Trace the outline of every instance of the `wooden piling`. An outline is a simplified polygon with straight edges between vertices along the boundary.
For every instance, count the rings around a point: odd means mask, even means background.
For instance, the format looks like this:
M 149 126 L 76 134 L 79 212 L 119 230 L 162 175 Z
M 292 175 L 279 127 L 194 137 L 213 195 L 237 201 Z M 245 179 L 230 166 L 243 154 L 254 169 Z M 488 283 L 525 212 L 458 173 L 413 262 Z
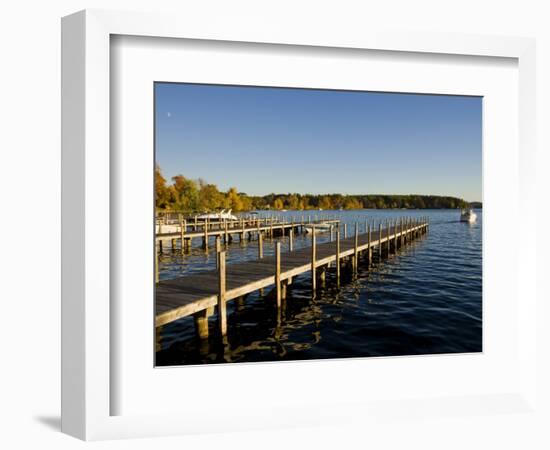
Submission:
M 221 239 L 219 235 L 217 235 L 215 239 L 216 260 L 216 266 L 218 269 L 219 259 L 219 254 L 221 251 Z
M 347 237 L 347 223 L 344 223 L 344 229 L 343 238 L 346 239 Z
M 382 258 L 382 224 L 380 220 L 379 225 L 379 229 L 378 252 L 379 256 L 378 254 L 379 262 Z
M 339 225 L 336 229 L 336 253 L 335 257 L 336 271 L 337 284 L 339 287 L 340 281 L 340 228 Z
M 204 230 L 204 242 L 203 246 L 207 251 L 208 247 L 208 228 L 208 223 L 209 219 L 207 218 L 205 219 Z
M 226 255 L 225 251 L 219 252 L 218 275 L 218 307 L 219 325 L 220 333 L 223 337 L 227 335 L 227 317 L 225 296 L 226 294 Z
M 263 236 L 261 232 L 259 232 L 258 239 L 258 258 L 261 259 L 263 258 Z
M 368 226 L 368 229 L 367 234 L 368 232 L 367 241 L 368 246 L 367 251 L 367 260 L 368 258 L 367 264 L 368 268 L 371 264 L 372 262 L 372 254 L 371 235 L 371 224 L 369 222 Z
M 354 252 L 354 256 L 353 267 L 354 273 L 357 273 L 358 267 L 358 245 L 359 247 L 358 238 L 359 235 L 358 230 L 358 225 L 356 221 L 355 226 L 355 231 Z
M 292 252 L 293 250 L 293 243 L 294 231 L 292 227 L 289 231 L 289 251 Z
M 393 226 L 394 244 L 394 253 L 398 252 L 397 251 L 397 239 L 398 241 L 397 232 L 397 219 L 395 219 L 394 222 Z
M 315 294 L 316 288 L 316 242 L 315 225 L 313 225 L 312 228 L 312 236 L 311 257 L 311 268 L 312 284 L 312 288 L 313 294 Z
M 282 292 L 281 279 L 281 243 L 279 240 L 276 244 L 276 254 L 275 252 L 276 260 L 275 276 L 276 294 L 277 308 L 281 307 Z
M 159 281 L 159 251 L 158 253 L 156 242 L 155 244 L 155 263 L 154 261 L 155 267 L 155 282 L 158 283 Z
M 185 229 L 186 227 L 184 219 L 182 213 L 178 215 L 179 220 L 180 232 L 181 248 L 181 252 L 184 253 L 185 247 Z

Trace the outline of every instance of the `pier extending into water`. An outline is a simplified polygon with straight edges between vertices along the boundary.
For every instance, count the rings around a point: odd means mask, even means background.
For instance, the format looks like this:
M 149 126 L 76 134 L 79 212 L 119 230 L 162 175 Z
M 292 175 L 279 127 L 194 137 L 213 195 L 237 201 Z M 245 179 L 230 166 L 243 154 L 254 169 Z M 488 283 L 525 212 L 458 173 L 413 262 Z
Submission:
M 176 214 L 175 217 L 163 217 L 161 220 L 157 219 L 156 230 L 156 239 L 159 249 L 162 253 L 164 242 L 170 241 L 173 249 L 179 240 L 182 251 L 191 248 L 193 239 L 201 239 L 203 248 L 208 249 L 210 238 L 221 237 L 225 244 L 230 244 L 237 235 L 242 242 L 246 239 L 251 240 L 253 236 L 264 234 L 272 237 L 276 235 L 283 235 L 291 230 L 303 232 L 305 227 L 317 224 L 336 224 L 340 220 L 332 216 L 309 215 L 287 220 L 275 217 L 259 217 L 247 216 L 236 220 L 222 219 L 214 220 L 210 219 L 186 218 L 181 214 Z
M 218 330 L 222 336 L 227 335 L 227 302 L 239 299 L 250 293 L 270 287 L 275 289 L 274 299 L 279 313 L 286 296 L 287 288 L 298 275 L 310 272 L 313 297 L 319 282 L 324 283 L 327 269 L 333 265 L 336 273 L 336 283 L 340 283 L 342 269 L 356 272 L 361 261 L 368 266 L 373 262 L 373 252 L 379 260 L 429 231 L 429 222 L 427 218 L 404 218 L 386 223 L 384 227 L 380 223 L 377 229 L 372 229 L 369 223 L 355 224 L 348 238 L 348 226 L 333 219 L 330 228 L 330 241 L 318 245 L 315 229 L 311 234 L 311 246 L 295 250 L 293 246 L 293 233 L 296 227 L 304 227 L 306 223 L 277 223 L 282 234 L 289 230 L 288 249 L 283 252 L 281 242 L 277 242 L 275 256 L 263 257 L 263 234 L 269 232 L 274 233 L 273 222 L 269 225 L 256 223 L 255 228 L 246 226 L 234 231 L 241 233 L 243 229 L 258 233 L 258 259 L 226 265 L 226 254 L 219 243 L 227 228 L 226 224 L 216 232 L 217 269 L 202 272 L 169 280 L 157 281 L 155 293 L 155 325 L 159 327 L 187 316 L 193 316 L 197 335 L 201 339 L 208 339 L 208 318 L 217 312 Z M 307 227 L 321 226 L 312 221 Z M 360 225 L 364 230 L 360 234 Z

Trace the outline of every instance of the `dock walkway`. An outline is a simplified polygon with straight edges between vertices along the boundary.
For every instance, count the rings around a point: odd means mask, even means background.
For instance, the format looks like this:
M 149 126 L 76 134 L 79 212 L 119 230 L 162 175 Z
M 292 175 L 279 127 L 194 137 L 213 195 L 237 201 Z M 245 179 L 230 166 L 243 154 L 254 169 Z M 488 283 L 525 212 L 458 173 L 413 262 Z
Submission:
M 249 240 L 252 235 L 257 235 L 260 233 L 265 233 L 271 236 L 278 235 L 283 235 L 290 230 L 302 231 L 307 227 L 317 224 L 321 224 L 334 225 L 339 223 L 338 219 L 329 218 L 312 220 L 311 216 L 307 219 L 282 221 L 271 218 L 252 219 L 233 221 L 221 221 L 213 222 L 205 221 L 194 224 L 191 224 L 183 220 L 178 224 L 161 226 L 159 231 L 156 234 L 156 241 L 161 247 L 163 241 L 172 241 L 172 247 L 175 248 L 176 241 L 180 240 L 182 249 L 189 248 L 192 244 L 192 239 L 202 239 L 202 244 L 203 248 L 208 248 L 210 238 L 221 237 L 225 243 L 230 243 L 235 235 L 239 236 L 240 240 L 244 241 L 248 235 Z M 171 231 L 163 232 L 163 228 Z
M 276 290 L 277 307 L 286 296 L 286 286 L 292 282 L 292 278 L 308 272 L 312 273 L 312 290 L 315 291 L 318 276 L 323 277 L 327 266 L 335 264 L 338 283 L 340 278 L 341 262 L 345 259 L 350 259 L 352 269 L 356 272 L 360 254 L 366 255 L 367 264 L 371 263 L 373 250 L 376 249 L 380 259 L 384 253 L 388 254 L 428 231 L 428 221 L 424 219 L 419 220 L 407 219 L 376 229 L 359 234 L 356 224 L 354 236 L 340 239 L 340 227 L 336 228 L 336 238 L 330 242 L 317 245 L 315 233 L 312 234 L 312 246 L 282 253 L 280 241 L 276 245 L 276 255 L 250 261 L 225 265 L 225 251 L 218 252 L 218 269 L 162 281 L 157 284 L 155 300 L 155 322 L 158 327 L 188 316 L 194 316 L 197 333 L 202 339 L 208 337 L 208 317 L 214 313 L 214 307 L 218 308 L 218 321 L 221 334 L 227 334 L 226 303 L 250 293 L 273 285 Z

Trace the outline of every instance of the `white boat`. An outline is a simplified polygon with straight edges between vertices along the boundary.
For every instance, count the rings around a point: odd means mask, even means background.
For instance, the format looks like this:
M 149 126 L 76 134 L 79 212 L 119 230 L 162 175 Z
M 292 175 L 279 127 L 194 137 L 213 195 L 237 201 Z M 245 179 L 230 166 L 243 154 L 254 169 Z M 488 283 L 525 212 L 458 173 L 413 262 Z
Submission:
M 178 225 L 172 224 L 165 224 L 157 223 L 156 226 L 156 234 L 160 234 L 173 233 L 179 232 L 180 230 L 179 223 Z
M 232 209 L 229 209 L 226 213 L 224 209 L 218 213 L 212 213 L 204 214 L 197 216 L 198 219 L 207 220 L 205 219 L 212 220 L 239 220 L 236 216 L 231 214 Z
M 330 231 L 330 230 L 332 226 L 331 224 L 323 223 L 318 223 L 320 224 L 316 224 L 306 225 L 305 227 L 306 233 L 312 233 L 315 229 L 315 233 L 319 233 L 326 232 Z
M 476 213 L 471 209 L 467 209 L 469 210 L 463 210 L 461 211 L 460 220 L 461 222 L 465 222 L 472 223 L 476 221 L 477 217 Z

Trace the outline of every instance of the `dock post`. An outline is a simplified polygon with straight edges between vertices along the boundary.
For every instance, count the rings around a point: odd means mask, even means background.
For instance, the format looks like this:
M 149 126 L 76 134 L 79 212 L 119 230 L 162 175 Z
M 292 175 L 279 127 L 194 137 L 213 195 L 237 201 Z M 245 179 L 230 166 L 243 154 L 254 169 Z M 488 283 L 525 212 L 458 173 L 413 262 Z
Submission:
M 263 237 L 261 232 L 259 232 L 258 239 L 258 258 L 261 259 L 263 258 Z
M 312 228 L 312 236 L 311 257 L 311 261 L 312 283 L 312 289 L 313 295 L 315 295 L 316 287 L 316 242 L 315 225 L 313 225 Z
M 354 249 L 354 253 L 353 270 L 355 274 L 357 274 L 358 266 L 358 224 L 356 221 L 355 226 L 355 234 Z
M 340 229 L 339 225 L 336 229 L 336 262 L 335 260 L 336 266 L 336 271 L 337 285 L 339 288 L 340 282 Z
M 398 252 L 397 251 L 397 242 L 398 238 L 397 227 L 397 219 L 395 219 L 394 222 L 393 230 L 394 234 L 394 253 Z
M 224 228 L 224 242 L 227 246 L 229 243 L 229 238 L 228 227 L 228 223 L 227 219 L 225 219 Z
M 221 239 L 220 235 L 217 235 L 215 239 L 216 260 L 216 268 L 218 268 L 219 260 L 219 254 L 221 251 Z
M 182 214 L 178 214 L 180 229 L 181 250 L 182 253 L 184 253 L 185 245 L 185 230 L 186 224 L 185 226 L 185 221 L 183 218 Z
M 389 219 L 388 218 L 386 222 L 387 224 L 387 252 L 388 256 L 390 255 L 391 251 L 391 238 L 390 240 L 391 232 L 391 225 L 392 221 Z
M 205 219 L 204 230 L 204 245 L 203 245 L 205 250 L 208 250 L 208 218 Z
M 241 243 L 244 242 L 245 238 L 245 224 L 244 219 L 241 219 L 241 230 L 240 241 Z
M 159 279 L 159 253 L 157 249 L 157 245 L 155 241 L 155 281 L 158 285 Z
M 401 216 L 400 221 L 400 230 L 399 243 L 400 247 L 402 247 L 404 242 L 403 233 L 403 219 Z
M 347 237 L 347 223 L 344 223 L 344 227 L 343 238 L 346 239 Z
M 367 267 L 371 267 L 370 266 L 372 262 L 372 254 L 371 235 L 371 226 L 369 222 L 368 227 L 368 237 L 367 235 L 368 241 L 367 261 Z
M 226 256 L 225 251 L 219 252 L 218 275 L 218 307 L 219 323 L 220 333 L 223 337 L 227 335 L 227 315 L 225 298 L 226 290 Z
M 279 240 L 276 244 L 276 265 L 275 276 L 276 294 L 277 308 L 280 309 L 281 305 L 282 294 L 281 277 L 281 243 Z
M 273 218 L 271 218 L 270 221 L 270 239 L 273 239 Z
M 382 258 L 382 224 L 380 220 L 379 225 L 379 229 L 378 250 L 378 254 L 379 252 L 378 258 L 380 262 Z
M 293 250 L 293 240 L 294 230 L 291 228 L 289 231 L 289 251 L 292 252 Z

